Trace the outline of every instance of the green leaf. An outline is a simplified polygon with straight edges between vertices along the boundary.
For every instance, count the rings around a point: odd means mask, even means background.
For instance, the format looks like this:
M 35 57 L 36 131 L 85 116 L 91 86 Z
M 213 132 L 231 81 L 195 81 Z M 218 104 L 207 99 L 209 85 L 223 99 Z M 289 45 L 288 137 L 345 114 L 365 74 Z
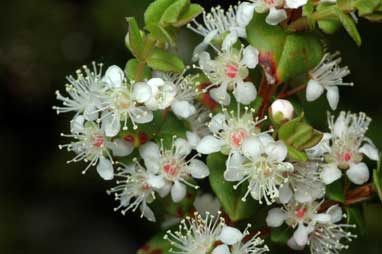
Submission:
M 179 120 L 172 112 L 167 112 L 165 116 L 163 117 L 162 118 L 162 124 L 160 128 L 160 130 L 156 138 L 159 139 L 163 139 L 165 147 L 166 146 L 167 147 L 171 146 L 173 137 L 176 136 L 176 137 L 185 138 L 186 133 L 187 129 L 183 121 Z
M 183 11 L 186 11 L 190 4 L 190 0 L 177 0 L 167 8 L 163 14 L 160 20 L 160 24 L 163 26 L 166 26 L 172 24 L 176 22 Z
M 364 16 L 364 18 L 365 18 L 372 22 L 382 22 L 382 12 L 378 12 L 368 15 Z
M 351 11 L 353 8 L 354 0 L 337 0 L 336 3 L 338 7 L 342 10 Z
M 297 147 L 299 151 L 314 147 L 316 145 L 321 141 L 323 137 L 323 133 L 319 132 L 315 130 L 314 129 L 312 137 L 305 143 Z
M 354 3 L 354 7 L 358 10 L 358 14 L 361 16 L 366 16 L 364 15 L 372 14 L 377 8 L 381 3 L 381 1 L 379 0 L 358 0 Z
M 198 16 L 203 12 L 203 7 L 202 7 L 198 4 L 191 4 L 187 10 L 179 16 L 177 22 L 173 23 L 172 25 L 175 27 L 180 27 L 185 25 Z
M 382 201 L 382 184 L 381 167 L 381 159 L 378 161 L 377 168 L 378 169 L 374 169 L 373 172 L 373 184 L 376 191 L 380 200 Z M 380 157 L 381 158 L 381 154 Z
M 136 69 L 138 64 L 138 63 L 137 59 L 130 59 L 127 63 L 125 68 L 125 72 L 129 80 L 135 80 Z M 143 77 L 144 79 L 148 79 L 151 78 L 151 69 L 146 66 L 145 65 Z
M 165 72 L 170 72 L 181 73 L 184 69 L 185 67 L 183 61 L 177 56 L 176 55 L 161 49 L 157 48 L 156 47 L 153 51 L 151 56 L 147 59 L 147 63 L 152 69 Z
M 286 244 L 290 238 L 293 234 L 293 230 L 287 226 L 285 225 L 282 226 L 277 228 L 272 228 L 271 235 L 271 241 L 277 243 L 282 244 Z
M 131 17 L 130 16 L 127 20 L 129 24 L 129 46 L 133 54 L 136 58 L 141 59 L 144 45 L 140 30 L 136 21 L 135 18 Z
M 326 196 L 331 200 L 336 201 L 342 203 L 346 202 L 345 201 L 344 184 L 342 179 L 339 179 L 331 184 L 326 186 Z
M 219 153 L 208 155 L 207 160 L 207 164 L 210 170 L 210 174 L 209 179 L 212 189 L 218 198 L 224 210 L 229 216 L 232 221 L 238 221 L 244 219 L 249 218 L 256 212 L 257 208 L 257 204 L 252 198 L 248 198 L 246 202 L 244 202 L 241 200 L 247 189 L 248 188 L 244 184 L 240 185 L 238 189 L 234 190 L 232 183 L 227 182 L 224 178 L 225 164 L 227 157 Z
M 159 24 L 160 21 L 163 14 L 170 5 L 174 3 L 174 0 L 157 0 L 155 1 L 149 5 L 145 12 L 144 17 L 145 23 L 146 25 L 153 24 Z
M 338 9 L 335 10 L 337 16 L 344 27 L 345 29 L 352 38 L 356 43 L 359 47 L 362 43 L 362 40 L 357 28 L 355 22 L 352 18 L 352 17 Z
M 309 141 L 312 138 L 313 134 L 313 129 L 309 124 L 305 123 L 298 123 L 295 128 L 292 135 L 288 137 L 288 138 L 286 141 L 287 144 L 292 144 L 296 147 L 300 146 L 305 143 Z
M 290 160 L 299 161 L 307 161 L 308 159 L 308 158 L 305 152 L 299 151 L 293 147 L 291 146 L 287 146 L 288 152 L 288 157 Z
M 168 43 L 173 47 L 176 45 L 175 40 L 175 35 L 174 35 L 169 31 L 164 28 L 158 24 L 157 24 L 151 23 L 153 24 L 148 24 L 146 27 L 147 30 L 150 31 L 152 36 L 157 40 L 164 43 Z
M 295 129 L 299 123 L 303 120 L 304 115 L 303 112 L 300 116 L 285 123 L 280 127 L 278 134 L 280 139 L 282 140 L 286 140 L 294 133 Z
M 284 81 L 302 74 L 306 73 L 317 65 L 320 61 L 323 55 L 323 47 L 319 37 L 312 33 L 288 33 L 279 26 L 272 26 L 265 23 L 265 15 L 255 14 L 251 22 L 247 27 L 247 35 L 249 43 L 260 51 L 259 60 L 260 63 L 270 76 L 274 79 L 276 84 L 280 84 Z
M 333 34 L 338 31 L 341 27 L 341 23 L 339 21 L 335 20 L 320 20 L 319 22 L 318 20 L 318 25 L 321 30 L 327 34 Z
M 347 218 L 347 224 L 352 224 L 357 226 L 357 230 L 361 235 L 365 235 L 366 231 L 366 226 L 365 221 L 360 208 L 356 207 L 348 207 L 346 208 Z
M 170 254 L 171 245 L 169 241 L 164 239 L 164 237 L 165 233 L 161 232 L 156 235 L 150 240 L 142 247 L 138 250 L 137 254 L 151 254 L 155 253 L 166 254 Z

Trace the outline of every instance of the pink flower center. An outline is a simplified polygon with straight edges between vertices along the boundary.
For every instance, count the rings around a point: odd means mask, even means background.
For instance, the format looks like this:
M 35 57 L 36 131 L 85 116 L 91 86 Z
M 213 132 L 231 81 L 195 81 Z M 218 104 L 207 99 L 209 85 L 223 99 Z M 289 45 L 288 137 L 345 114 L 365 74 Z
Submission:
M 236 77 L 238 73 L 238 69 L 239 70 L 237 65 L 232 64 L 228 64 L 226 67 L 225 72 L 228 77 L 232 79 Z
M 267 5 L 274 5 L 276 0 L 264 0 L 264 3 Z
M 343 159 L 347 162 L 351 160 L 352 156 L 353 155 L 349 152 L 345 152 L 343 156 Z
M 297 208 L 295 209 L 296 217 L 300 219 L 304 218 L 305 215 L 307 211 L 307 208 Z
M 164 165 L 163 168 L 164 172 L 170 176 L 173 177 L 177 175 L 178 173 L 178 167 L 175 161 L 171 161 L 170 163 Z
M 102 148 L 104 145 L 104 136 L 100 135 L 93 135 L 92 140 L 92 145 L 97 148 Z
M 247 132 L 243 130 L 239 130 L 239 131 L 231 133 L 231 142 L 233 146 L 237 148 L 240 147 L 244 139 L 248 136 Z

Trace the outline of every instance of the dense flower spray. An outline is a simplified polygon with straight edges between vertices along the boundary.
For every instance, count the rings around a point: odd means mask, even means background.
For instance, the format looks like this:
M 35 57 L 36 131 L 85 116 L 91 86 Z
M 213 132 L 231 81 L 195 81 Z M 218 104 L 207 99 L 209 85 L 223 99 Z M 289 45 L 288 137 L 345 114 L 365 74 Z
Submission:
M 345 111 L 328 113 L 328 130 L 318 130 L 312 125 L 315 115 L 300 100 L 305 100 L 324 112 L 340 108 L 339 86 L 354 86 L 349 80 L 350 68 L 343 65 L 339 52 L 327 53 L 326 38 L 316 30 L 332 34 L 342 25 L 359 46 L 361 39 L 356 27 L 357 18 L 381 20 L 382 2 L 367 3 L 362 0 L 350 5 L 330 0 L 250 0 L 239 2 L 226 9 L 220 6 L 205 10 L 200 5 L 183 0 L 154 0 L 144 13 L 144 26 L 140 27 L 134 17 L 127 18 L 129 29 L 124 41 L 134 57 L 128 60 L 125 68 L 93 63 L 91 67 L 83 67 L 67 79 L 66 93 L 56 92 L 56 98 L 62 105 L 53 107 L 58 114 L 72 113 L 68 134 L 62 134 L 66 144 L 58 146 L 76 154 L 69 162 L 85 162 L 84 173 L 94 166 L 103 180 L 115 180 L 114 186 L 107 191 L 117 202 L 115 209 L 125 215 L 136 212 L 149 221 L 160 224 L 147 230 L 161 229 L 137 254 L 260 254 L 270 251 L 264 243 L 264 237 L 295 250 L 309 249 L 312 254 L 326 253 L 336 254 L 347 248 L 362 226 L 363 214 L 359 204 L 368 201 L 363 207 L 382 198 L 380 155 L 377 147 L 368 136 L 371 119 L 364 113 L 353 113 Z M 188 49 L 176 39 L 186 35 L 177 33 L 184 26 L 199 36 L 200 43 L 180 58 L 176 53 Z M 321 104 L 319 97 L 325 93 L 329 105 Z

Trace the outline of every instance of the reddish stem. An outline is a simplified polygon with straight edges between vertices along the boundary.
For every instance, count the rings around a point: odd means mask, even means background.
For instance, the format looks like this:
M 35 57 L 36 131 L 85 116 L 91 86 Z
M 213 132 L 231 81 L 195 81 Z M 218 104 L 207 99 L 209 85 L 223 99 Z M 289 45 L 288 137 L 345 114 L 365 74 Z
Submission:
M 304 90 L 305 90 L 305 89 L 307 85 L 305 84 L 303 85 L 301 85 L 287 92 L 281 92 L 278 96 L 279 99 L 283 99 L 298 93 Z

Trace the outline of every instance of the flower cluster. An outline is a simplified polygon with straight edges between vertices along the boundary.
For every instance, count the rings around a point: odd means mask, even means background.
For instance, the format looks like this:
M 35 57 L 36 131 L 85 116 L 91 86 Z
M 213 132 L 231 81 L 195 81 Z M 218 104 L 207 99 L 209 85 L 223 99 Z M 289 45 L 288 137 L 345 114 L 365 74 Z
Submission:
M 102 72 L 102 65 L 93 64 L 92 70 L 84 66 L 75 77 L 69 75 L 66 96 L 57 91 L 57 98 L 63 104 L 54 108 L 58 114 L 72 112 L 74 116 L 70 123 L 70 133 L 61 135 L 72 140 L 60 147 L 76 153 L 71 162 L 86 161 L 84 173 L 93 166 L 104 180 L 117 178 L 115 187 L 109 189 L 108 194 L 113 194 L 118 204 L 115 210 L 124 213 L 139 210 L 142 217 L 152 222 L 158 221 L 164 230 L 180 222 L 179 229 L 160 233 L 172 245 L 172 249 L 159 250 L 164 253 L 185 254 L 261 254 L 269 251 L 258 235 L 249 233 L 250 226 L 240 230 L 232 226 L 265 221 L 268 228 L 260 231 L 265 234 L 277 227 L 285 227 L 289 239 L 284 243 L 296 251 L 309 247 L 312 254 L 325 253 L 336 254 L 348 247 L 347 243 L 356 237 L 355 226 L 349 223 L 360 221 L 348 209 L 358 209 L 354 204 L 380 196 L 380 166 L 378 162 L 371 183 L 370 165 L 380 161 L 378 149 L 366 134 L 372 119 L 362 113 L 341 112 L 328 114 L 329 132 L 316 130 L 307 119 L 311 113 L 299 105 L 297 98 L 313 103 L 325 92 L 331 110 L 336 110 L 340 101 L 339 87 L 354 85 L 345 80 L 350 73 L 349 67 L 341 67 L 342 60 L 339 53 L 328 53 L 322 38 L 313 33 L 293 33 L 302 30 L 313 30 L 317 22 L 321 30 L 329 29 L 329 22 L 345 22 L 349 28 L 355 14 L 363 15 L 356 5 L 343 7 L 334 1 L 286 0 L 249 0 L 228 8 L 214 7 L 208 12 L 198 5 L 179 0 L 155 0 L 145 14 L 145 29 L 140 29 L 134 18 L 128 18 L 129 28 L 125 43 L 135 58 L 128 61 L 125 71 L 114 65 Z M 204 39 L 193 50 L 193 66 L 186 66 L 175 53 L 176 33 L 183 25 Z M 253 203 L 269 212 L 264 216 L 253 207 Z M 347 209 L 348 217 L 346 223 L 343 208 Z M 160 252 L 143 250 L 143 254 Z M 353 39 L 358 40 L 351 28 Z M 304 96 L 295 96 L 301 92 L 305 92 Z M 164 240 L 156 236 L 155 241 Z

